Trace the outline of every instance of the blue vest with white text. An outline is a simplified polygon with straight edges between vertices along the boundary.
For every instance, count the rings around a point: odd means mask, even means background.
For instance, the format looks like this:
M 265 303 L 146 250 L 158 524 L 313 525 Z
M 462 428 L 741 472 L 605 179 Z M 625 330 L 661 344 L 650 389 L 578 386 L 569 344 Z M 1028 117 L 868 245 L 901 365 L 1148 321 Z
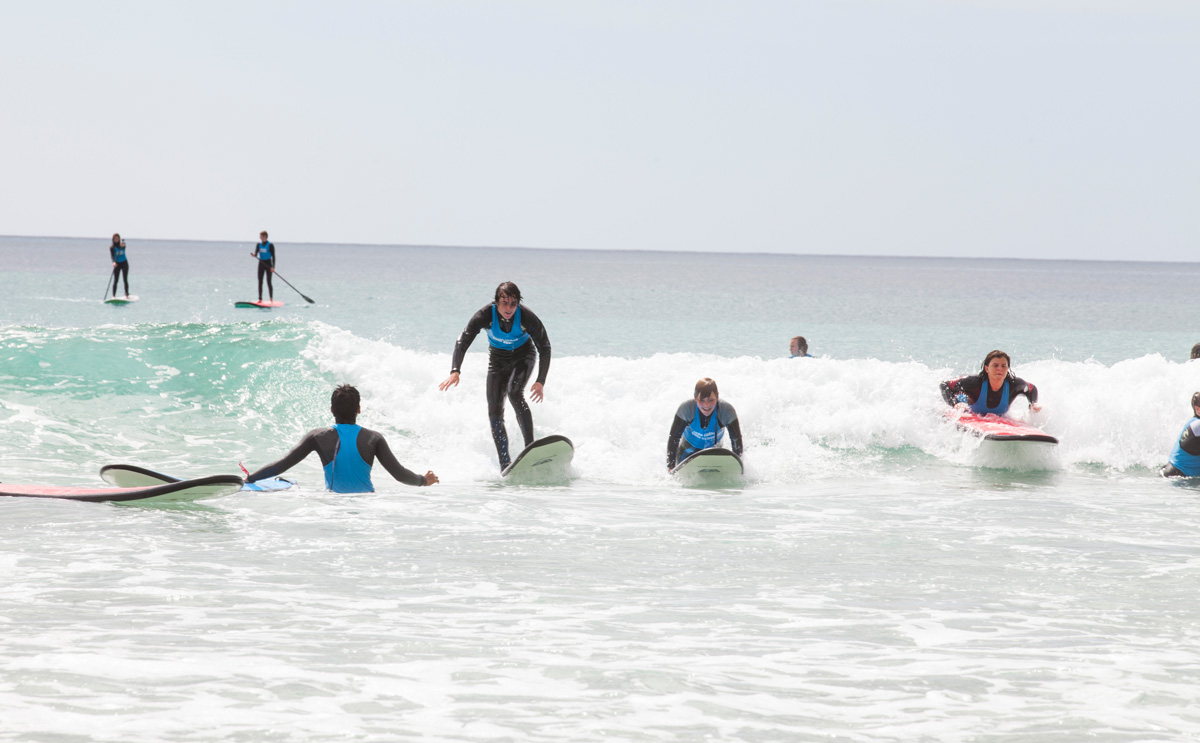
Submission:
M 722 440 L 724 433 L 724 428 L 719 425 L 717 408 L 714 409 L 707 426 L 701 426 L 701 412 L 697 404 L 693 419 L 683 431 L 683 437 L 689 445 L 697 450 L 713 448 Z
M 324 467 L 326 488 L 339 493 L 351 493 L 374 492 L 371 476 L 371 467 L 360 456 L 357 445 L 357 441 L 361 426 L 354 424 L 334 424 L 339 437 L 338 449 L 332 461 Z
M 127 262 L 126 253 L 126 247 L 122 245 L 115 245 L 113 248 L 114 262 L 121 263 Z
M 505 350 L 513 350 L 525 344 L 530 338 L 529 334 L 521 327 L 521 309 L 518 304 L 513 317 L 511 330 L 506 333 L 501 330 L 500 319 L 496 306 L 492 305 L 492 324 L 487 330 L 487 336 L 490 345 L 495 348 Z
M 272 252 L 273 246 L 269 241 L 265 243 L 259 243 L 257 247 L 258 255 L 259 260 L 268 261 L 272 260 Z

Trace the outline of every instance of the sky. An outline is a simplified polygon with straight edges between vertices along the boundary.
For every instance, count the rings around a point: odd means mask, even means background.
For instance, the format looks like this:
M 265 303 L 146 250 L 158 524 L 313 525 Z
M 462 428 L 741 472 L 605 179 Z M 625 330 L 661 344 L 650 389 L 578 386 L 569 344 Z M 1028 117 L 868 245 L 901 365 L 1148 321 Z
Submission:
M 137 2 L 0 0 L 0 234 L 80 237 L 254 241 L 264 228 L 275 241 L 593 249 L 1178 261 L 1195 261 L 1200 234 L 1200 3 L 1189 0 L 799 0 L 781 1 L 534 0 Z

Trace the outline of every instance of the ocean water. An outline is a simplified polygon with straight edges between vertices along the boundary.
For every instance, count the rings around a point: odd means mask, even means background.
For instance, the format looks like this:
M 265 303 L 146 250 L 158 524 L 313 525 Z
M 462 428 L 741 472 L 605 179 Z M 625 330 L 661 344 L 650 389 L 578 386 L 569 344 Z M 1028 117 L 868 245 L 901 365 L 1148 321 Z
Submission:
M 363 425 L 382 431 L 405 466 L 442 477 L 435 488 L 409 489 L 377 471 L 374 495 L 326 494 L 315 456 L 292 470 L 298 489 L 161 507 L 0 498 L 0 739 L 27 741 L 1021 741 L 1185 741 L 1200 738 L 1200 486 L 1156 476 L 1200 386 L 1200 363 L 1186 360 L 1200 333 L 1194 302 L 1200 267 L 1190 264 L 869 258 L 290 244 L 281 239 L 278 270 L 315 304 L 277 280 L 278 311 L 235 309 L 232 301 L 256 296 L 251 244 L 129 240 L 133 306 L 104 306 L 107 239 L 0 238 L 8 285 L 0 311 L 0 481 L 99 487 L 99 467 L 121 461 L 185 476 L 238 472 L 276 459 L 308 430 L 329 423 L 328 392 L 343 381 L 360 387 Z M 548 327 L 554 351 L 545 402 L 533 405 L 537 434 L 564 433 L 577 444 L 572 480 L 549 487 L 517 487 L 500 481 L 486 424 L 484 342 L 477 339 L 458 388 L 439 393 L 456 335 L 502 280 L 514 280 Z M 989 449 L 945 423 L 937 382 L 974 371 L 992 347 L 1010 352 L 1016 373 L 1039 386 L 1043 411 L 1013 410 L 1062 440 L 1049 455 Z M 666 436 L 674 410 L 701 376 L 714 377 L 743 422 L 748 477 L 739 488 L 682 488 L 664 472 Z M 788 360 L 787 341 L 807 336 L 814 359 Z

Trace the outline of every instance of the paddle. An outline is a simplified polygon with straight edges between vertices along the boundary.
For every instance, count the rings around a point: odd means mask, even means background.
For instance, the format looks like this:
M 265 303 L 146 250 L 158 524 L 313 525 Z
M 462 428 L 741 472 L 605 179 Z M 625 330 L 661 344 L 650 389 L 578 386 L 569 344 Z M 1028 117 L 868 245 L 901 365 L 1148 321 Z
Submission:
M 302 293 L 292 285 L 283 277 L 276 272 L 274 272 L 275 277 L 280 278 L 286 284 L 298 293 L 306 302 L 311 303 L 315 303 L 315 301 Z
M 280 278 L 286 284 L 294 290 L 307 302 L 311 304 L 316 302 L 314 300 L 302 293 L 292 285 L 287 280 L 272 269 L 273 276 Z M 256 253 L 251 253 L 252 256 L 256 256 Z M 261 292 L 261 284 L 260 286 L 260 294 Z
M 114 278 L 116 273 L 117 269 L 114 267 L 108 278 L 110 280 Z M 104 299 L 101 301 L 106 301 L 108 296 L 108 280 L 106 280 L 106 290 L 104 295 Z

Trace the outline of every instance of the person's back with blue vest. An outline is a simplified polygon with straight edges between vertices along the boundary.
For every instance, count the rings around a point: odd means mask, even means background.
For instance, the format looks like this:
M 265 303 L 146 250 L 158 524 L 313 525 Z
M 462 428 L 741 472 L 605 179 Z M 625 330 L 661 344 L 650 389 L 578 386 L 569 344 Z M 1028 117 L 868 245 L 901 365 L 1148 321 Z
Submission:
M 332 392 L 331 409 L 335 422 L 334 426 L 310 431 L 293 450 L 279 460 L 247 475 L 247 483 L 278 476 L 300 462 L 314 451 L 318 453 L 324 470 L 326 488 L 339 493 L 374 492 L 371 474 L 373 463 L 377 460 L 393 478 L 407 485 L 428 486 L 440 481 L 431 470 L 423 476 L 406 469 L 399 463 L 381 434 L 357 425 L 356 421 L 361 409 L 359 391 L 351 385 L 341 385 Z
M 1168 464 L 1161 469 L 1160 474 L 1165 477 L 1193 477 L 1200 476 L 1200 391 L 1193 393 L 1191 401 L 1192 417 L 1184 426 L 1174 444 L 1170 454 Z

